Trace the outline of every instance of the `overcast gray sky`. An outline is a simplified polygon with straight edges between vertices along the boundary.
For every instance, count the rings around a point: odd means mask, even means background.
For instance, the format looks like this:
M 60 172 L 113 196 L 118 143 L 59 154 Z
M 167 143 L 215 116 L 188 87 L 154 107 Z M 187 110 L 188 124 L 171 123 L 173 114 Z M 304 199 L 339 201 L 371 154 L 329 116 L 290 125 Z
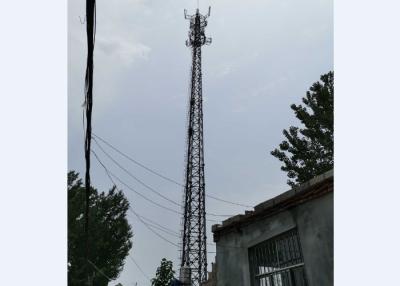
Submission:
M 204 13 L 210 4 L 212 8 L 206 34 L 213 38 L 212 45 L 203 47 L 203 77 L 206 192 L 230 200 L 255 205 L 288 189 L 285 173 L 280 170 L 280 162 L 269 154 L 283 140 L 282 129 L 297 123 L 289 105 L 299 103 L 312 83 L 318 80 L 320 75 L 333 69 L 333 0 L 222 0 L 206 1 L 200 0 L 200 8 Z M 97 30 L 94 57 L 94 86 L 93 131 L 144 164 L 178 181 L 183 181 L 187 108 L 191 52 L 184 44 L 187 37 L 188 23 L 183 17 L 183 9 L 187 8 L 190 15 L 196 9 L 196 0 L 168 0 L 97 0 Z M 69 0 L 68 5 L 68 62 L 68 168 L 84 174 L 82 111 L 86 48 L 86 26 L 80 23 L 85 14 L 84 0 Z M 153 234 L 129 213 L 129 219 L 134 231 L 132 256 L 148 276 L 153 277 L 161 259 L 165 257 L 174 262 L 174 268 L 178 271 L 178 250 Z M 176 230 L 180 231 L 180 216 L 150 204 L 127 189 L 123 188 L 133 207 L 138 213 Z M 180 203 L 183 189 L 155 176 L 121 158 L 116 156 L 123 165 L 147 184 Z M 151 285 L 148 281 L 128 257 L 121 277 L 109 285 L 120 282 L 124 285 Z M 140 192 L 169 207 L 175 206 L 154 195 L 127 176 L 98 150 L 100 156 L 107 167 Z M 207 212 L 225 214 L 243 213 L 243 208 L 207 199 Z M 93 157 L 92 184 L 100 190 L 108 190 L 112 185 Z M 212 243 L 211 225 L 208 224 L 208 242 Z M 165 235 L 169 239 L 178 244 L 180 239 Z M 208 263 L 214 262 L 214 254 L 209 254 Z M 216 251 L 210 245 L 208 251 Z

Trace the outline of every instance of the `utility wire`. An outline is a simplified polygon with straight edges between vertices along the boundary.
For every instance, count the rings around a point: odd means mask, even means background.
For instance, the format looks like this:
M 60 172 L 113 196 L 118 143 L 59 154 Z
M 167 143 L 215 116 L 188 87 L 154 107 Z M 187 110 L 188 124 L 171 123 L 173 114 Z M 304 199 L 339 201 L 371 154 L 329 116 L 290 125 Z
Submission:
M 95 137 L 100 140 L 109 147 L 130 161 L 143 168 L 155 175 L 177 185 L 181 187 L 185 187 L 184 185 L 180 183 L 175 180 L 168 177 L 148 167 L 134 159 L 130 156 L 124 153 L 118 149 L 110 143 L 96 134 L 92 133 L 94 137 Z M 253 208 L 253 206 L 238 203 L 219 198 L 213 195 L 206 194 L 206 196 L 218 201 L 220 201 L 225 203 L 239 206 L 249 208 Z
M 130 207 L 129 206 L 129 210 L 134 214 L 135 214 L 138 219 L 151 231 L 163 240 L 168 242 L 179 248 L 179 246 L 175 244 L 156 232 L 143 221 L 142 218 L 151 221 L 151 220 L 139 215 Z M 92 149 L 92 151 L 95 156 L 95 157 L 104 169 L 106 173 L 110 180 L 117 189 L 118 189 L 117 185 L 113 179 L 110 173 L 110 172 L 102 162 L 94 151 Z M 151 281 L 149 277 L 147 276 L 134 259 L 130 256 L 129 256 L 144 276 Z M 158 223 L 153 222 L 156 224 Z
M 163 240 L 176 247 L 179 248 L 179 245 L 173 242 L 172 242 L 154 230 L 143 220 L 132 210 L 132 211 L 141 222 L 152 232 L 156 235 Z
M 167 239 L 152 229 L 132 208 L 129 208 L 134 215 L 152 232 L 165 241 L 179 248 L 179 245 L 176 244 Z M 104 168 L 105 169 L 107 174 L 113 175 L 105 166 L 100 160 L 95 152 L 92 149 L 92 151 L 95 155 L 96 158 L 99 162 Z M 111 180 L 114 184 L 117 188 L 117 186 L 110 176 L 109 176 Z
M 139 265 L 133 258 L 133 257 L 129 255 L 129 257 L 134 263 L 139 270 L 143 275 L 144 277 L 150 281 L 151 281 L 151 280 L 148 275 L 145 274 L 145 273 Z
M 120 164 L 107 152 L 103 149 L 97 141 L 95 138 L 94 141 L 101 151 L 112 161 L 121 169 L 125 172 L 131 177 L 142 185 L 154 193 L 173 204 L 178 205 L 176 206 L 183 207 L 178 203 L 177 203 L 174 201 L 163 195 L 159 192 L 154 189 L 148 185 L 146 184 L 135 176 Z
M 154 234 L 158 236 L 161 239 L 178 248 L 179 250 L 180 246 L 179 245 L 174 243 L 163 236 L 151 228 L 155 225 L 151 226 L 143 220 L 146 219 L 151 222 L 152 222 L 157 225 L 158 225 L 158 224 L 153 221 L 138 214 L 130 207 L 129 208 L 129 209 L 138 219 L 141 222 Z M 117 185 L 113 179 L 112 176 L 113 175 L 102 162 L 98 156 L 95 152 L 96 151 L 91 150 L 95 157 L 99 163 L 104 169 L 106 173 L 110 180 L 116 188 L 120 190 L 117 186 Z M 139 270 L 145 277 L 151 281 L 150 279 L 141 268 L 137 262 L 129 255 L 130 258 L 134 263 Z M 112 280 L 107 276 L 90 261 L 87 261 L 92 264 L 92 265 L 96 270 L 110 281 Z M 214 254 L 217 252 L 208 252 L 210 251 L 206 252 L 210 254 Z M 218 221 L 210 220 L 206 220 L 208 221 L 212 221 L 216 222 Z M 164 227 L 159 225 L 160 227 L 168 229 Z
M 129 189 L 135 193 L 140 196 L 144 199 L 157 206 L 164 209 L 177 214 L 181 215 L 181 213 L 180 212 L 170 208 L 162 205 L 150 199 L 142 194 L 138 192 L 130 186 L 124 182 L 118 177 L 110 171 L 108 172 L 118 181 L 127 188 Z
M 175 213 L 182 215 L 182 213 L 178 212 L 175 210 L 169 208 L 157 203 L 138 192 L 134 189 L 125 183 L 110 171 L 102 162 L 95 151 L 91 150 L 97 160 L 101 166 L 102 166 L 110 180 L 113 184 L 115 186 L 117 186 L 116 182 L 114 181 L 113 177 L 130 190 L 134 192 L 146 200 L 157 206 Z M 206 221 L 211 222 L 219 223 L 221 222 L 216 220 L 210 219 L 206 219 Z
M 174 230 L 171 229 L 159 224 L 156 222 L 152 220 L 151 220 L 148 218 L 141 215 L 139 215 L 141 218 L 149 222 L 150 223 L 155 225 L 165 230 L 166 231 L 168 231 L 174 234 L 179 236 L 179 233 Z
M 154 229 L 158 230 L 165 233 L 166 234 L 171 236 L 175 238 L 181 238 L 180 236 L 173 233 L 171 233 L 163 229 L 151 224 L 149 224 L 150 227 Z
M 137 165 L 145 169 L 151 173 L 160 177 L 166 180 L 179 186 L 183 186 L 182 184 L 155 171 L 146 166 L 127 155 L 125 154 L 109 143 L 104 139 L 97 135 L 98 134 L 93 133 L 93 136 L 100 140 L 105 144 L 121 155 Z
M 99 163 L 104 169 L 111 182 L 112 182 L 114 186 L 117 186 L 115 182 L 109 172 L 109 171 L 99 158 L 97 155 L 97 154 L 92 148 L 91 152 L 95 155 L 95 157 Z
M 103 153 L 121 169 L 134 179 L 154 193 L 168 201 L 180 207 L 180 208 L 184 208 L 181 204 L 177 203 L 174 201 L 163 195 L 159 192 L 157 191 L 153 188 L 146 184 L 135 176 L 125 168 L 119 163 L 107 152 L 100 146 L 96 139 L 93 140 Z M 211 213 L 207 212 L 207 215 L 218 217 L 230 217 L 233 215 L 226 215 Z
M 111 279 L 105 274 L 104 273 L 104 272 L 99 269 L 94 263 L 89 260 L 88 259 L 89 264 L 91 264 L 95 270 L 99 273 L 109 281 L 113 280 Z
M 153 228 L 157 229 L 165 233 L 175 237 L 180 238 L 179 234 L 169 230 L 163 227 L 158 226 L 148 222 L 149 226 Z M 138 216 L 142 219 L 145 219 L 142 216 L 138 215 L 136 216 Z M 131 208 L 128 209 L 132 212 L 133 212 Z
M 252 206 L 246 205 L 238 203 L 237 203 L 230 201 L 219 198 L 212 195 L 206 194 L 206 197 L 212 198 L 212 199 L 223 202 L 225 203 L 234 205 L 248 208 L 255 208 Z
M 123 185 L 127 188 L 151 203 L 159 207 L 178 214 L 182 214 L 181 213 L 175 210 L 168 207 L 166 207 L 150 199 L 139 192 L 138 192 L 133 188 L 124 182 L 117 176 L 110 171 L 105 166 L 100 160 L 98 156 L 94 150 L 92 150 L 93 154 L 95 154 L 96 159 L 97 159 L 106 171 L 106 172 L 109 176 L 113 177 Z M 111 180 L 116 187 L 117 185 L 113 179 L 111 179 Z

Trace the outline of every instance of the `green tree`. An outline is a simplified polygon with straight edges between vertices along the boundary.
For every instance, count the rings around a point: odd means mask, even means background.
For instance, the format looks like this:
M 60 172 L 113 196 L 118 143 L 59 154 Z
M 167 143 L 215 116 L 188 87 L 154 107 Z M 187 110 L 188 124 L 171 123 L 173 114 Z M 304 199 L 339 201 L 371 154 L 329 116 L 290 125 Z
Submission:
M 108 285 L 108 277 L 112 280 L 116 279 L 123 268 L 125 259 L 129 252 L 132 246 L 131 238 L 133 234 L 126 217 L 126 213 L 129 207 L 129 203 L 121 191 L 117 191 L 115 185 L 107 194 L 103 192 L 99 193 L 96 189 L 91 188 L 90 199 L 89 224 L 89 260 L 100 270 L 96 270 L 94 266 L 90 267 L 93 277 L 93 285 L 100 286 L 104 286 Z M 86 248 L 84 230 L 85 190 L 78 173 L 71 171 L 68 174 L 68 286 L 79 286 L 86 285 L 87 278 L 85 271 L 85 250 Z
M 174 278 L 174 273 L 176 272 L 172 269 L 173 267 L 172 261 L 169 261 L 164 258 L 161 261 L 161 265 L 157 268 L 156 275 L 156 277 L 152 279 L 152 286 L 170 286 Z
M 333 141 L 334 135 L 333 117 L 334 91 L 334 74 L 332 71 L 320 77 L 321 81 L 315 82 L 306 93 L 306 97 L 301 99 L 305 106 L 292 104 L 291 108 L 294 112 L 296 116 L 304 126 L 304 128 L 300 128 L 292 126 L 287 130 L 282 131 L 287 140 L 282 141 L 276 149 L 271 152 L 271 154 L 285 164 L 280 168 L 287 173 L 288 179 L 287 183 L 292 187 L 309 180 L 317 175 L 321 174 L 333 168 L 333 149 L 334 145 Z

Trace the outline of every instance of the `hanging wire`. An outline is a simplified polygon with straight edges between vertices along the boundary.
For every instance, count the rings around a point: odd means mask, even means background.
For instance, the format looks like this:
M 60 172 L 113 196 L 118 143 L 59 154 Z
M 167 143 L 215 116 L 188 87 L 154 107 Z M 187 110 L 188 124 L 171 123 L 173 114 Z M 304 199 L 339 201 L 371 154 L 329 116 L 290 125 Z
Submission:
M 139 162 L 130 156 L 121 151 L 103 138 L 98 135 L 94 133 L 92 135 L 101 141 L 106 145 L 115 151 L 119 154 L 135 164 L 139 166 L 153 174 L 163 179 L 181 187 L 184 187 L 184 185 L 180 183 L 175 180 L 168 177 L 150 168 Z M 223 199 L 220 198 L 213 195 L 207 194 L 206 193 L 206 197 L 229 204 L 249 208 L 253 208 L 253 206 L 243 204 Z
M 114 186 L 118 186 L 117 185 L 114 180 L 113 177 L 119 181 L 119 182 L 130 190 L 134 192 L 146 200 L 164 209 L 166 209 L 177 214 L 181 215 L 183 214 L 174 210 L 159 204 L 155 202 L 138 192 L 130 186 L 129 185 L 125 183 L 110 171 L 104 164 L 100 159 L 97 154 L 93 149 L 92 152 L 99 163 L 102 166 L 110 180 L 113 184 Z M 206 221 L 216 223 L 222 223 L 219 221 L 211 219 L 207 219 Z
M 96 139 L 94 139 L 95 144 L 99 147 L 99 148 L 110 160 L 131 177 L 143 186 L 159 196 L 173 204 L 177 205 L 177 206 L 181 207 L 182 206 L 178 203 L 161 194 L 161 193 L 157 191 L 153 188 L 146 184 L 135 176 L 120 164 L 108 153 L 100 146 Z
M 94 263 L 89 260 L 88 259 L 89 264 L 91 264 L 95 270 L 99 273 L 109 281 L 113 280 L 111 279 L 105 274 L 104 273 L 104 272 L 99 269 Z
M 129 210 L 137 217 L 139 221 L 145 225 L 149 230 L 163 240 L 179 248 L 179 245 L 172 242 L 157 232 L 153 229 L 154 225 L 153 226 L 148 223 L 147 223 L 143 220 L 147 220 L 156 224 L 155 222 L 141 215 L 140 215 L 136 212 L 130 206 Z M 121 191 L 113 179 L 110 172 L 102 162 L 94 151 L 92 151 L 100 165 L 103 167 L 106 173 L 110 180 L 117 189 L 117 190 Z M 223 248 L 240 248 L 242 249 L 246 247 L 244 247 L 219 244 L 218 246 L 222 247 Z M 168 230 L 177 234 L 177 233 L 172 230 L 171 230 L 160 225 L 159 226 Z M 217 245 L 213 243 L 207 243 L 207 245 L 213 246 Z M 206 253 L 217 253 L 215 252 L 209 252 L 209 251 Z M 206 220 L 209 221 L 211 220 Z
M 91 124 L 92 118 L 93 94 L 92 95 L 93 87 L 93 54 L 95 41 L 96 25 L 96 0 L 86 0 L 86 19 L 87 49 L 87 60 L 85 78 L 85 95 L 86 117 L 86 121 L 87 125 L 86 130 L 84 148 L 85 146 L 85 204 L 86 202 L 85 209 L 85 248 L 86 272 L 88 281 L 87 282 L 90 286 L 89 255 L 89 216 L 90 194 L 91 181 L 90 178 L 90 164 L 91 136 L 92 128 Z
M 177 203 L 174 201 L 163 195 L 159 192 L 157 191 L 153 188 L 146 184 L 135 176 L 125 168 L 119 163 L 108 153 L 100 146 L 96 139 L 93 140 L 96 144 L 105 155 L 115 164 L 126 173 L 131 177 L 133 178 L 142 185 L 154 193 L 166 200 L 180 207 L 180 208 L 184 208 L 181 204 Z M 207 213 L 208 215 L 218 217 L 230 217 L 234 215 L 217 214 L 213 213 Z
M 132 211 L 136 216 L 139 220 L 140 221 L 152 232 L 160 238 L 165 241 L 172 245 L 177 247 L 178 249 L 179 247 L 179 245 L 175 243 L 171 242 L 171 241 L 164 237 L 160 234 L 151 228 L 145 221 L 141 219 L 139 215 L 134 211 L 132 209 Z
M 169 211 L 177 214 L 181 214 L 181 213 L 175 210 L 168 207 L 162 205 L 145 196 L 127 184 L 123 181 L 117 176 L 109 170 L 106 168 L 109 175 L 110 175 L 118 181 L 127 188 L 135 193 L 144 199 L 153 204 L 159 207 Z M 95 156 L 99 161 L 98 155 L 92 149 L 93 154 L 95 154 Z M 103 163 L 102 162 L 102 166 L 105 167 Z
M 179 233 L 174 230 L 171 229 L 161 225 L 158 223 L 148 218 L 143 216 L 144 215 L 139 215 L 140 217 L 149 223 L 154 225 L 162 229 L 164 229 L 164 231 L 169 232 L 172 234 L 180 236 L 179 235 Z
M 152 223 L 148 222 L 147 222 L 149 226 L 160 231 L 164 232 L 166 234 L 170 235 L 174 237 L 180 238 L 180 235 L 179 234 L 164 228 L 156 225 Z M 138 215 L 140 218 L 144 220 L 143 216 Z M 131 208 L 129 209 L 132 213 L 133 212 Z
M 145 273 L 139 265 L 134 259 L 133 257 L 129 255 L 129 258 L 133 261 L 136 266 L 146 279 L 148 279 L 151 283 L 151 280 L 149 276 L 145 274 Z
M 151 173 L 160 177 L 166 180 L 179 186 L 184 187 L 182 184 L 172 179 L 167 177 L 156 171 L 146 166 L 119 150 L 104 139 L 97 135 L 98 134 L 93 133 L 93 136 L 100 140 L 109 147 L 127 159 L 139 166 L 143 168 Z

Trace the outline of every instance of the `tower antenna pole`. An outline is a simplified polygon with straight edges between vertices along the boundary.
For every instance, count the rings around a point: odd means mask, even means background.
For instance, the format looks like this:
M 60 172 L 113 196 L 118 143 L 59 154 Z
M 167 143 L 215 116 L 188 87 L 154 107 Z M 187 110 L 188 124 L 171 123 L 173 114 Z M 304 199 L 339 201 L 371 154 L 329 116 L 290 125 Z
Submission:
M 188 115 L 189 119 L 187 136 L 186 170 L 184 196 L 184 200 L 181 260 L 180 279 L 185 285 L 198 286 L 207 279 L 206 221 L 205 200 L 204 162 L 203 137 L 202 77 L 201 56 L 201 47 L 206 44 L 207 45 L 211 44 L 211 38 L 207 38 L 204 32 L 210 12 L 205 15 L 200 14 L 198 7 L 194 15 L 187 15 L 185 9 L 185 19 L 189 19 L 190 23 L 189 37 L 185 44 L 192 50 L 192 60 L 191 79 L 189 108 Z

